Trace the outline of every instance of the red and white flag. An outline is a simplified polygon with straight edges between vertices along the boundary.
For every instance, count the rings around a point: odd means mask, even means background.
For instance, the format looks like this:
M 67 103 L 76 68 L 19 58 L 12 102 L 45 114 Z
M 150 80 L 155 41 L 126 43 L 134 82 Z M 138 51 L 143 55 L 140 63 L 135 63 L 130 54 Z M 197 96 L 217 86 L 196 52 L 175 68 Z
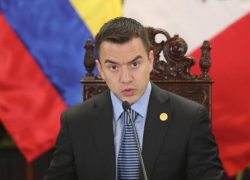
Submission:
M 250 105 L 246 102 L 250 101 L 250 86 L 249 82 L 250 70 L 250 58 L 248 54 L 250 50 L 250 0 L 244 0 L 177 0 L 173 1 L 169 0 L 157 0 L 153 1 L 147 0 L 124 1 L 124 16 L 133 18 L 139 21 L 146 26 L 152 26 L 156 28 L 162 28 L 168 31 L 170 35 L 179 34 L 187 43 L 189 47 L 187 54 L 193 56 L 196 60 L 196 66 L 191 70 L 193 74 L 200 74 L 198 63 L 201 53 L 199 48 L 204 40 L 209 40 L 213 49 L 211 52 L 212 66 L 209 73 L 214 81 L 212 92 L 212 121 L 214 135 L 219 146 L 220 154 L 223 164 L 228 176 L 233 176 L 250 165 Z

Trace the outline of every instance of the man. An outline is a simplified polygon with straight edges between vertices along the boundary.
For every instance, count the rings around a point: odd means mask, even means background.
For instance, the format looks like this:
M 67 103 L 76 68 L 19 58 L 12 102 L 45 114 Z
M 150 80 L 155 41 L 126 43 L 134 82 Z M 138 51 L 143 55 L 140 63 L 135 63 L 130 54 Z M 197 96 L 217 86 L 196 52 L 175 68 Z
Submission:
M 114 180 L 121 179 L 144 179 L 140 165 L 138 152 L 126 152 L 127 149 L 134 150 L 135 141 L 128 130 L 131 125 L 126 119 L 127 114 L 122 107 L 123 100 L 129 102 L 134 116 L 134 122 L 145 165 L 147 177 L 151 180 L 219 180 L 223 178 L 224 171 L 218 156 L 218 147 L 211 132 L 211 123 L 206 109 L 201 105 L 161 89 L 149 81 L 154 59 L 145 28 L 139 23 L 132 19 L 122 17 L 111 20 L 105 24 L 95 38 L 96 44 L 96 52 L 99 60 L 96 61 L 97 67 L 102 77 L 106 82 L 110 90 L 87 101 L 72 107 L 62 113 L 61 120 L 61 128 L 57 140 L 55 153 L 49 169 L 46 173 L 44 180 L 54 179 L 63 180 L 77 179 L 81 180 L 102 179 Z M 133 144 L 129 149 L 129 142 Z

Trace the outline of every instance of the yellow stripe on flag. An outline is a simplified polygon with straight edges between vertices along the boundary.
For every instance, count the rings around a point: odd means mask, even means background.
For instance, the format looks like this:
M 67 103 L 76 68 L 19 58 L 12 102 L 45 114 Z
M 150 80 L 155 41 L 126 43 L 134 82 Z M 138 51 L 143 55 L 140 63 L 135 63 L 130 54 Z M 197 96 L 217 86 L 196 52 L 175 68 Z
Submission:
M 94 37 L 96 35 L 103 24 L 113 18 L 117 17 L 122 16 L 122 5 L 121 0 L 70 0 L 71 3 L 78 13 L 79 15 L 88 27 Z

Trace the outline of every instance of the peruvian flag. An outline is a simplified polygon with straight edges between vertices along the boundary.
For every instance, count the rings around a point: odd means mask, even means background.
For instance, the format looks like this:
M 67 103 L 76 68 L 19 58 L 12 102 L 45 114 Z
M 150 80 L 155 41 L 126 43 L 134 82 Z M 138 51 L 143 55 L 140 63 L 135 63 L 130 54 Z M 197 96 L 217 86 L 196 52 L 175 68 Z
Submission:
M 156 28 L 162 28 L 168 31 L 170 35 L 179 34 L 187 43 L 189 47 L 187 55 L 193 56 L 197 61 L 195 67 L 191 70 L 193 74 L 200 74 L 198 62 L 202 51 L 199 48 L 204 40 L 209 40 L 211 44 L 212 48 L 211 54 L 212 66 L 209 74 L 214 81 L 212 92 L 212 123 L 214 135 L 219 147 L 221 160 L 228 176 L 233 176 L 250 165 L 250 108 L 249 104 L 250 98 L 250 87 L 249 83 L 250 69 L 250 59 L 249 55 L 250 49 L 250 1 L 246 0 L 177 0 L 173 1 L 169 0 L 157 0 L 153 1 L 147 0 L 124 1 L 124 16 L 134 18 L 146 26 L 152 26 Z

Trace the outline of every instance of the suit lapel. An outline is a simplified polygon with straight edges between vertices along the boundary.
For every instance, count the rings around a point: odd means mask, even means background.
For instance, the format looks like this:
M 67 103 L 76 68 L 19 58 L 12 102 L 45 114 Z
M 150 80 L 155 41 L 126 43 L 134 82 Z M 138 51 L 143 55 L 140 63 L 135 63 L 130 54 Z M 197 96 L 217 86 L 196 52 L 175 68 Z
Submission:
M 152 89 L 149 102 L 147 115 L 144 133 L 142 154 L 144 159 L 144 162 L 147 173 L 148 178 L 150 178 L 156 159 L 159 154 L 169 126 L 171 121 L 172 111 L 173 111 L 171 106 L 170 106 L 168 93 L 165 91 L 161 89 L 152 83 Z M 160 120 L 160 116 L 162 113 L 166 113 L 168 115 L 168 119 L 165 121 Z M 140 179 L 144 179 L 142 171 L 141 171 L 140 175 Z
M 90 122 L 94 140 L 98 153 L 102 163 L 105 170 L 107 179 L 111 180 L 115 180 L 115 170 L 116 172 L 115 163 L 115 150 L 114 145 L 113 124 L 113 115 L 112 104 L 110 96 L 110 91 L 107 91 L 103 93 L 105 94 L 100 95 L 100 97 L 96 99 L 95 104 L 93 108 L 93 110 L 90 114 Z

